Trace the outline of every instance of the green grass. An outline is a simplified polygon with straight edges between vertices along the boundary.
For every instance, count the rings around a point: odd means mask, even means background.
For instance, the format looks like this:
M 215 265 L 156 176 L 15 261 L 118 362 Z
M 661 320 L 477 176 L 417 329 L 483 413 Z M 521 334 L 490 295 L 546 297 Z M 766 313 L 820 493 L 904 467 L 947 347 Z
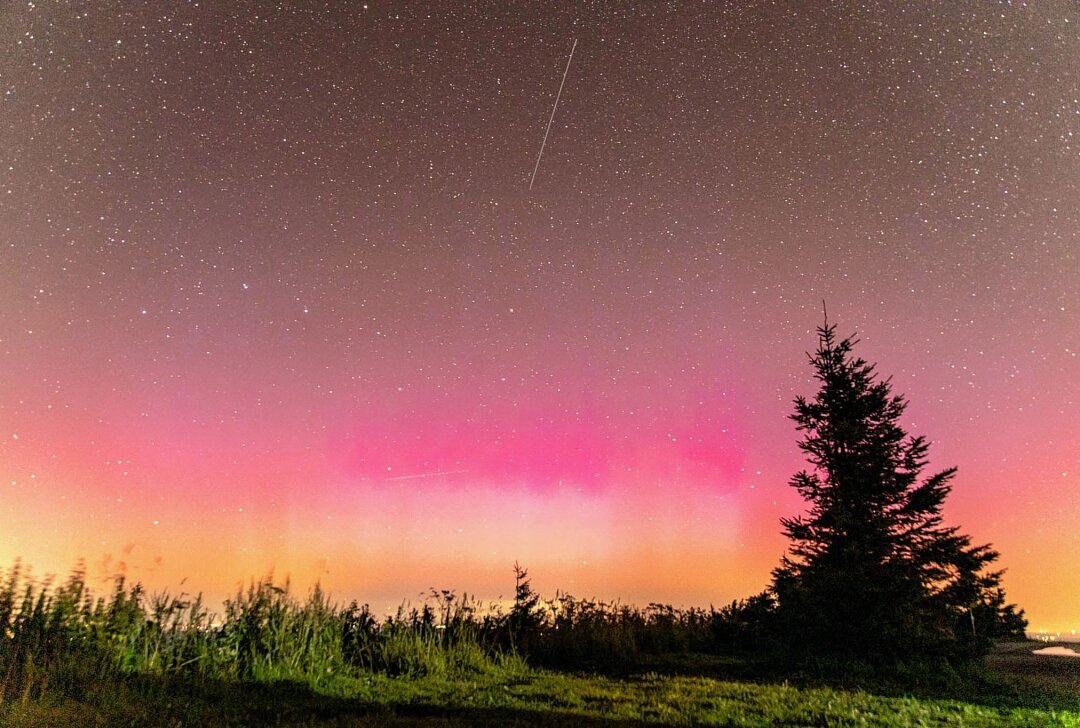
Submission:
M 232 682 L 216 680 L 167 680 L 138 676 L 92 682 L 81 697 L 63 696 L 6 704 L 0 712 L 0 721 L 9 726 L 126 725 L 168 726 L 189 725 L 298 725 L 341 726 L 440 724 L 597 725 L 862 726 L 1080 726 L 1080 711 L 994 706 L 954 700 L 879 696 L 869 692 L 728 681 L 699 677 L 646 675 L 621 679 L 553 673 L 518 667 L 463 677 L 392 678 L 380 673 L 327 679 L 317 689 L 295 682 Z
M 427 605 L 378 621 L 365 607 L 333 605 L 318 588 L 301 601 L 271 582 L 256 582 L 227 602 L 222 616 L 212 616 L 198 598 L 165 594 L 148 597 L 138 588 L 118 584 L 109 598 L 90 595 L 81 568 L 61 583 L 34 580 L 17 564 L 0 582 L 0 726 L 212 726 L 525 725 L 916 726 L 1080 726 L 1080 667 L 1075 660 L 1034 657 L 1031 643 L 1000 643 L 984 661 L 964 667 L 898 672 L 846 665 L 843 670 L 800 671 L 734 654 L 707 654 L 691 648 L 702 643 L 707 612 L 679 613 L 653 604 L 646 611 L 573 601 L 556 613 L 557 633 L 539 654 L 579 660 L 579 673 L 538 669 L 514 651 L 506 614 L 482 613 L 477 604 L 448 592 L 433 592 Z

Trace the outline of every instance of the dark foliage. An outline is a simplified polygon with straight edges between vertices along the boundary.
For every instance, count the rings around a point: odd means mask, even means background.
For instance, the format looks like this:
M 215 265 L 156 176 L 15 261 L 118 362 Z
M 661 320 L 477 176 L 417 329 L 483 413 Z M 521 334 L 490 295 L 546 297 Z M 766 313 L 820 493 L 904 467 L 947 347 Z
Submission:
M 643 609 L 560 594 L 547 602 L 533 591 L 525 569 L 515 565 L 515 601 L 509 613 L 448 590 L 432 590 L 420 607 L 401 606 L 395 615 L 381 618 L 355 602 L 344 608 L 334 606 L 317 586 L 302 602 L 290 595 L 289 586 L 257 581 L 225 602 L 223 615 L 213 616 L 196 597 L 145 594 L 141 586 L 117 581 L 109 598 L 95 598 L 87 588 L 85 567 L 80 565 L 61 583 L 36 580 L 17 562 L 0 581 L 0 701 L 41 699 L 48 693 L 76 695 L 87 677 L 130 674 L 241 681 L 300 680 L 317 684 L 340 675 L 381 674 L 406 677 L 467 677 L 498 670 L 513 671 L 521 656 L 536 665 L 577 670 L 627 671 L 644 658 L 743 649 L 759 638 L 757 615 L 766 607 L 760 596 L 721 610 L 681 609 L 654 603 Z
M 515 580 L 515 596 L 513 605 L 505 623 L 511 648 L 519 650 L 526 654 L 532 650 L 545 622 L 545 616 L 542 608 L 540 595 L 533 591 L 527 570 L 515 562 L 513 568 Z
M 785 534 L 791 539 L 790 550 L 774 573 L 773 591 L 778 601 L 774 627 L 790 637 L 798 650 L 808 655 L 891 661 L 972 656 L 986 650 L 992 637 L 1023 631 L 1024 619 L 1005 601 L 999 585 L 1000 572 L 985 570 L 999 555 L 986 545 L 975 546 L 955 527 L 943 525 L 941 509 L 956 471 L 954 467 L 923 478 L 929 444 L 922 436 L 908 436 L 898 423 L 907 405 L 902 396 L 892 394 L 889 380 L 878 380 L 872 365 L 852 355 L 853 339 L 836 340 L 835 325 L 819 327 L 819 347 L 810 359 L 821 388 L 812 401 L 798 396 L 792 417 L 803 437 L 799 444 L 812 468 L 797 473 L 790 483 L 811 506 L 805 515 L 781 520 Z
M 744 600 L 738 600 L 712 613 L 711 630 L 716 650 L 728 654 L 741 654 L 750 652 L 767 653 L 775 652 L 782 641 L 781 636 L 775 633 L 774 625 L 775 599 L 771 593 L 766 591 Z

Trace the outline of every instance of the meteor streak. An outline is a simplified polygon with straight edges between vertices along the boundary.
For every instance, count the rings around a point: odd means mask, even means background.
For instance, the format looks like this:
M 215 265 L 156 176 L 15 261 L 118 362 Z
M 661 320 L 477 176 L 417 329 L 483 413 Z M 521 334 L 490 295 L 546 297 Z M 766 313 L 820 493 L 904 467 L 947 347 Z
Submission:
M 456 470 L 452 471 L 438 471 L 434 472 L 400 476 L 386 478 L 385 481 L 396 481 L 432 477 L 447 475 L 458 474 L 467 472 L 467 470 Z
M 534 169 L 530 181 L 529 189 L 532 189 L 538 169 L 558 104 L 577 43 L 577 39 L 575 37 L 573 44 L 557 95 L 553 107 Z

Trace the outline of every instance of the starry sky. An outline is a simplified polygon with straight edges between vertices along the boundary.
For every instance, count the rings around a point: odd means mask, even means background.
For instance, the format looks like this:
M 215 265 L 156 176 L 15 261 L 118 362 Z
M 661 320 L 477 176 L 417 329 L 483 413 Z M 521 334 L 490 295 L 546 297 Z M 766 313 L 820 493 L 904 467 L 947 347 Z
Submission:
M 384 608 L 436 586 L 492 597 L 512 594 L 515 559 L 529 567 L 540 592 L 692 605 L 721 604 L 762 590 L 785 547 L 778 521 L 803 507 L 787 480 L 802 464 L 790 415 L 794 396 L 815 391 L 807 359 L 827 299 L 830 318 L 911 402 L 903 425 L 930 438 L 933 467 L 960 466 L 945 517 L 1001 552 L 1005 588 L 1040 630 L 1080 629 L 1080 207 L 1080 6 L 1073 2 L 601 3 L 33 2 L 2 0 L 0 29 L 0 562 L 21 556 L 39 572 L 64 572 L 81 556 L 98 584 L 121 572 L 154 588 L 180 584 L 220 599 L 242 579 L 273 572 Z M 563 73 L 567 75 L 532 190 L 528 187 Z

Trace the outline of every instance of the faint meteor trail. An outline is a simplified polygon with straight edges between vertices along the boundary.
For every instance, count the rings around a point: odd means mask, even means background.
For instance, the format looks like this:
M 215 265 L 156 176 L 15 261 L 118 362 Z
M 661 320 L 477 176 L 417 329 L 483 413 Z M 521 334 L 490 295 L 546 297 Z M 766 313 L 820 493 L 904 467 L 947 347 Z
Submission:
M 577 39 L 575 38 L 553 107 L 538 156 L 530 181 L 529 189 L 533 189 L 533 185 L 546 143 L 563 88 L 577 43 Z
M 454 470 L 452 471 L 441 471 L 408 475 L 385 478 L 385 482 L 413 479 L 432 477 L 447 475 L 458 474 L 467 472 L 467 470 Z

